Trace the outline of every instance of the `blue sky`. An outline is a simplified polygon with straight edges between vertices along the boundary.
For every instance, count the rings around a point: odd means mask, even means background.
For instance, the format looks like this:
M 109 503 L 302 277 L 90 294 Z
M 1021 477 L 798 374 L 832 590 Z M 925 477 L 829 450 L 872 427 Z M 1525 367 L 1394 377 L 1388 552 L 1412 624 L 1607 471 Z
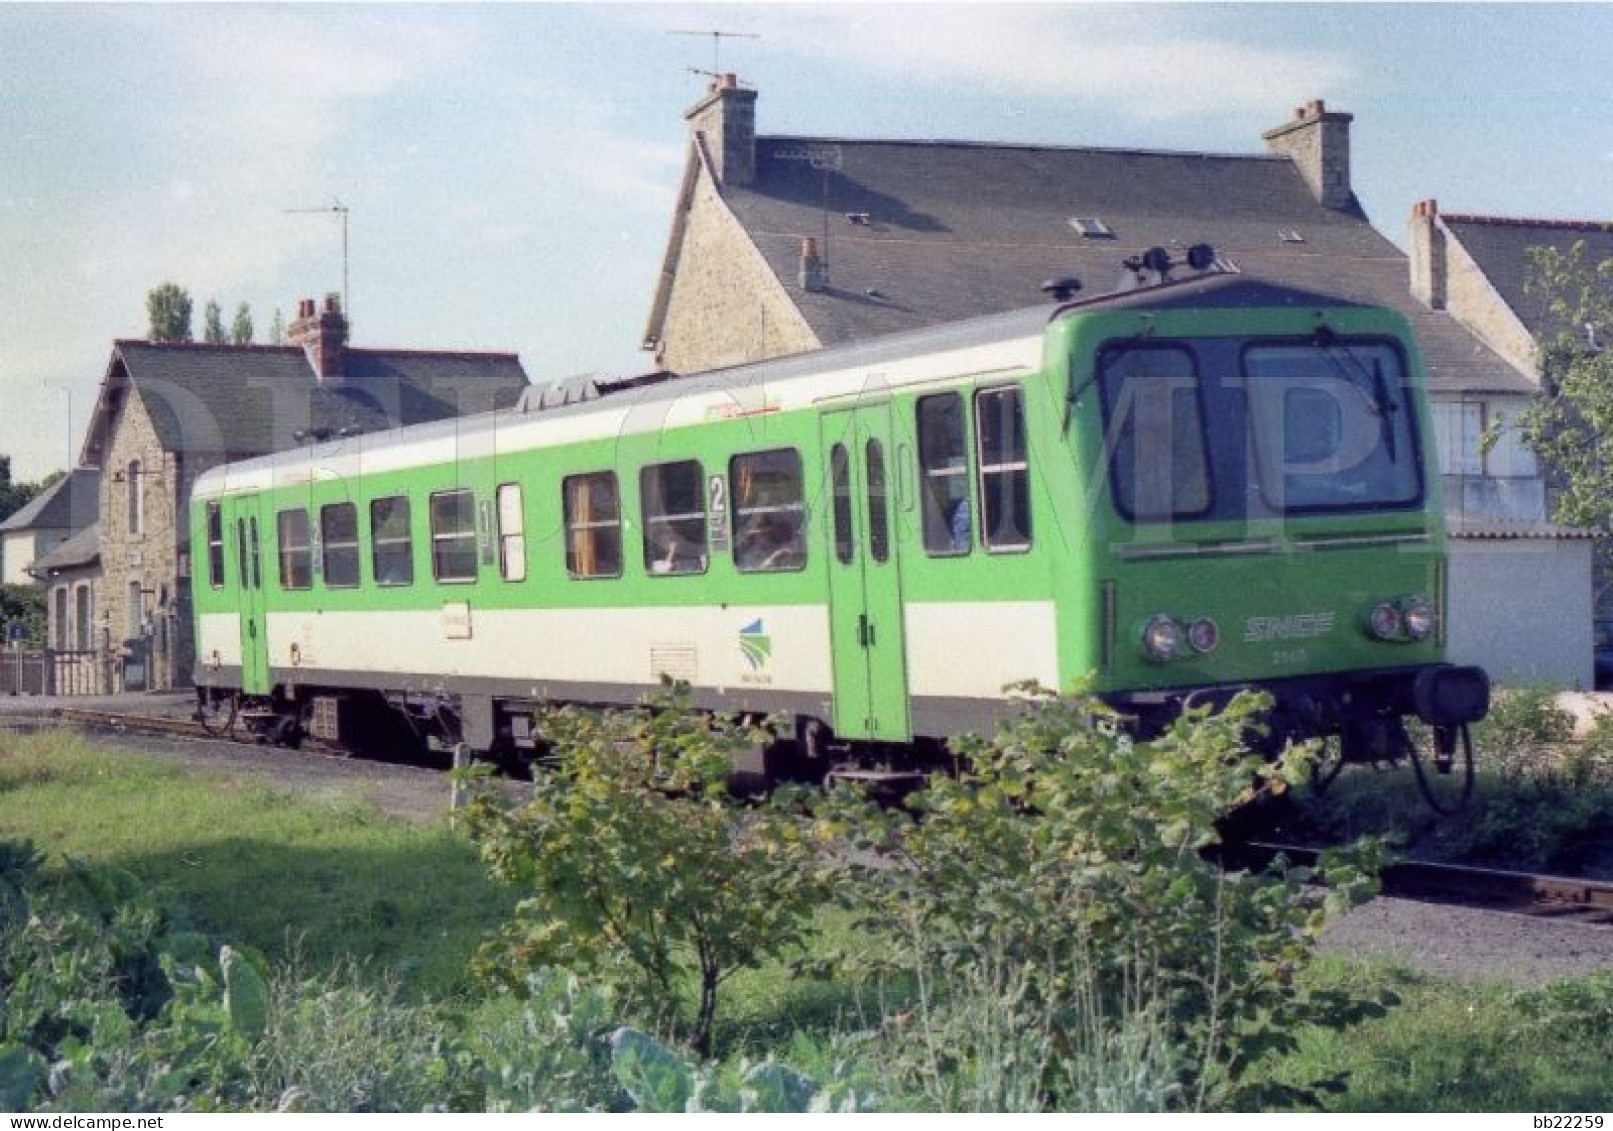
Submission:
M 931 137 L 1258 153 L 1261 133 L 1312 97 L 1353 113 L 1353 185 L 1378 228 L 1399 242 L 1412 202 L 1434 195 L 1447 211 L 1613 220 L 1613 86 L 1606 75 L 1613 6 L 1393 5 L 892 5 L 98 6 L 0 5 L 0 448 L 28 478 L 71 462 L 114 339 L 145 334 L 144 294 L 161 280 L 179 281 L 201 305 L 250 303 L 262 341 L 274 311 L 342 287 L 340 226 L 334 216 L 285 213 L 340 200 L 351 208 L 351 307 L 358 346 L 517 350 L 533 379 L 642 369 L 640 341 L 684 157 L 683 111 L 701 95 L 711 42 L 667 31 L 719 28 L 761 36 L 723 44 L 721 65 L 757 88 L 760 132 L 867 137 Z

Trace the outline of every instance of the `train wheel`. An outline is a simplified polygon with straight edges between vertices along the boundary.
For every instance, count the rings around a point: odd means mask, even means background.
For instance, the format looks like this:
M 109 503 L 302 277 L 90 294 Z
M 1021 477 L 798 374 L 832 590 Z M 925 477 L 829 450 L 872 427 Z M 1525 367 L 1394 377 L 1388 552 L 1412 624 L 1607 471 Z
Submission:
M 221 694 L 209 691 L 200 696 L 194 717 L 205 733 L 212 737 L 219 738 L 231 737 L 238 714 L 239 698 L 233 694 Z
M 1471 799 L 1474 787 L 1474 762 L 1470 727 L 1464 724 L 1457 727 L 1431 728 L 1431 742 L 1420 742 L 1407 738 L 1408 751 L 1420 791 L 1427 802 L 1440 815 L 1449 816 L 1463 810 Z M 1437 786 L 1433 778 L 1457 776 L 1459 780 L 1453 785 Z M 1434 774 L 1429 774 L 1428 763 L 1432 763 Z

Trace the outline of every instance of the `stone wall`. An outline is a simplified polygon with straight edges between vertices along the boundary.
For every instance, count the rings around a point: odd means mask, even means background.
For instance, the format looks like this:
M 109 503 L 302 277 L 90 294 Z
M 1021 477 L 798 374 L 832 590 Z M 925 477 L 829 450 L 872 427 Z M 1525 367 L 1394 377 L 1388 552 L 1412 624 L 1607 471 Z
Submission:
M 181 576 L 181 557 L 189 557 L 184 542 L 188 526 L 184 503 L 197 470 L 175 453 L 164 452 L 149 414 L 136 391 L 126 387 L 110 425 L 101 478 L 101 555 L 103 572 L 99 618 L 114 650 L 147 654 L 146 689 L 169 688 L 188 684 L 193 650 L 188 579 Z M 130 507 L 137 494 L 141 511 L 139 530 L 131 530 Z M 130 590 L 136 582 L 141 590 L 138 609 Z M 139 473 L 131 479 L 131 463 L 139 461 Z
M 689 373 L 814 349 L 820 344 L 781 284 L 720 197 L 704 169 L 695 188 L 662 333 L 661 365 L 677 373 Z
M 1446 238 L 1443 242 L 1445 248 L 1446 306 L 1452 315 L 1498 353 L 1522 371 L 1534 376 L 1537 364 L 1534 341 L 1529 332 L 1491 284 L 1486 276 L 1456 239 Z

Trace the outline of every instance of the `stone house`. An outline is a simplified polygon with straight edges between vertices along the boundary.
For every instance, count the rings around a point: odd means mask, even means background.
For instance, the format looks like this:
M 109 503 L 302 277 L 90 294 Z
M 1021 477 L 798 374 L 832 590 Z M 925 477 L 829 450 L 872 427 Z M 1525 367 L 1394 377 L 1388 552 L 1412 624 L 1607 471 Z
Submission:
M 1313 100 L 1262 136 L 1262 149 L 1244 153 L 1170 152 L 1119 148 L 761 135 L 756 128 L 757 93 L 724 74 L 690 110 L 687 162 L 643 342 L 662 368 L 688 373 L 1042 303 L 1042 282 L 1074 274 L 1092 295 L 1116 286 L 1124 259 L 1153 246 L 1180 249 L 1206 242 L 1241 271 L 1279 284 L 1393 308 L 1407 317 L 1417 334 L 1441 434 L 1460 428 L 1474 403 L 1504 416 L 1536 391 L 1532 366 L 1501 339 L 1482 336 L 1450 307 L 1418 296 L 1416 263 L 1371 225 L 1352 189 L 1350 128 L 1354 117 Z M 1562 595 L 1565 608 L 1581 608 L 1589 550 L 1580 540 L 1544 526 L 1543 488 L 1531 454 L 1506 434 L 1474 475 L 1446 474 L 1456 557 L 1472 550 L 1463 523 L 1505 520 L 1538 536 L 1537 592 Z M 1584 636 L 1497 653 L 1495 638 L 1453 641 L 1454 657 L 1486 664 L 1504 678 L 1590 684 L 1589 618 Z M 1453 625 L 1473 616 L 1492 593 L 1453 585 L 1449 603 Z M 1487 548 L 1497 530 L 1480 524 Z
M 99 565 L 103 576 L 98 615 L 106 638 L 121 658 L 119 687 L 168 688 L 188 684 L 193 660 L 187 501 L 196 478 L 215 465 L 320 441 L 511 406 L 529 382 L 515 354 L 352 348 L 345 316 L 333 294 L 320 309 L 311 299 L 301 301 L 286 346 L 236 346 L 115 341 L 82 449 L 80 464 L 101 470 Z
M 30 564 L 96 521 L 99 493 L 96 472 L 80 470 L 68 474 L 42 491 L 0 524 L 0 561 L 3 565 L 0 581 L 9 585 L 32 585 L 37 580 L 29 571 Z

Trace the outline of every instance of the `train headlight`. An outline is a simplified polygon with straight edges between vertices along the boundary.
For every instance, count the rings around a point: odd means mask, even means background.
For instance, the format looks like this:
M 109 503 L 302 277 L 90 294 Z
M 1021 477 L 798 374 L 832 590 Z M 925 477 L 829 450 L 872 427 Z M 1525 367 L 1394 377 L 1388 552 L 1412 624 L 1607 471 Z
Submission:
M 1152 617 L 1147 621 L 1142 634 L 1143 649 L 1148 658 L 1155 662 L 1167 662 L 1182 656 L 1186 643 L 1182 627 L 1168 616 L 1160 614 Z
M 1402 628 L 1402 618 L 1400 610 L 1395 604 L 1383 603 L 1375 607 L 1369 617 L 1369 627 L 1373 636 L 1381 640 L 1388 641 L 1396 639 L 1400 635 Z
M 1200 617 L 1192 622 L 1187 629 L 1187 640 L 1193 651 L 1203 654 L 1213 651 L 1219 643 L 1219 629 L 1215 621 L 1208 617 Z
M 1412 639 L 1420 641 L 1429 637 L 1435 629 L 1436 620 L 1433 608 L 1427 600 L 1421 597 L 1413 597 L 1402 603 L 1401 610 L 1401 618 L 1406 635 Z

